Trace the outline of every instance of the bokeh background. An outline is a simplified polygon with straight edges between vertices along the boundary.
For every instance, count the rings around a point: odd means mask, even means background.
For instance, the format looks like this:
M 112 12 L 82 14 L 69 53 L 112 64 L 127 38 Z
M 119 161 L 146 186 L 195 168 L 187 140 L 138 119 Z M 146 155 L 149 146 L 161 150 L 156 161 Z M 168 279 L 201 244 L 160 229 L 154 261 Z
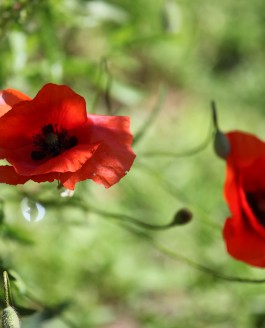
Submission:
M 222 194 L 226 164 L 214 155 L 211 145 L 212 130 L 210 102 L 215 99 L 218 109 L 220 126 L 225 131 L 239 129 L 252 132 L 264 138 L 265 78 L 265 2 L 261 0 L 244 1 L 217 0 L 111 0 L 107 1 L 69 0 L 0 0 L 0 87 L 17 89 L 33 97 L 46 82 L 66 84 L 86 98 L 88 112 L 131 116 L 132 130 L 136 136 L 134 147 L 137 157 L 133 168 L 119 184 L 107 190 L 89 181 L 79 183 L 73 196 L 63 197 L 55 184 L 40 184 L 28 183 L 23 186 L 0 185 L 0 266 L 9 271 L 14 305 L 22 319 L 22 328 L 142 328 L 265 328 L 265 285 L 230 282 L 220 279 L 193 266 L 179 255 L 228 276 L 260 279 L 265 277 L 263 270 L 252 268 L 229 257 L 226 252 L 222 238 L 222 226 L 229 213 Z M 149 231 L 131 223 L 130 216 L 145 223 L 161 225 L 168 224 L 181 207 L 188 207 L 195 215 L 189 224 L 158 232 Z M 167 256 L 170 249 L 175 255 Z

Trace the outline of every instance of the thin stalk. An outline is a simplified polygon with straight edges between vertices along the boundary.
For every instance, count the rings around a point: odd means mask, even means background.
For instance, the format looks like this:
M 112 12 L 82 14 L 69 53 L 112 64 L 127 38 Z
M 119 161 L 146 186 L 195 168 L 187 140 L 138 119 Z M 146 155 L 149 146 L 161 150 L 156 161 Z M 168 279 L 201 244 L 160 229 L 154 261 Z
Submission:
M 204 265 L 196 262 L 180 254 L 175 252 L 151 236 L 143 232 L 136 231 L 131 228 L 127 227 L 122 223 L 123 228 L 125 228 L 131 232 L 132 232 L 137 236 L 149 241 L 156 249 L 173 259 L 179 261 L 186 264 L 195 269 L 212 276 L 212 277 L 230 282 L 244 283 L 261 284 L 265 283 L 265 279 L 254 279 L 242 277 L 231 276 L 221 272 L 219 272 Z
M 160 231 L 158 230 L 166 230 L 175 226 L 176 226 L 174 219 L 170 222 L 166 224 L 162 225 L 157 225 L 149 224 L 127 215 L 114 213 L 103 211 L 89 206 L 89 210 L 95 214 L 106 217 L 109 217 L 119 221 L 129 223 L 144 229 Z
M 212 117 L 213 122 L 215 130 L 217 131 L 219 130 L 218 119 L 216 106 L 215 101 L 211 101 Z
M 161 110 L 165 100 L 167 92 L 167 89 L 163 84 L 160 88 L 158 100 L 151 113 L 146 121 L 140 129 L 135 135 L 134 138 L 133 143 L 134 147 L 143 137 L 154 121 L 158 114 Z
M 10 305 L 10 299 L 9 294 L 10 286 L 9 279 L 7 271 L 4 271 L 3 273 L 4 289 L 4 295 L 6 307 L 9 307 Z
M 191 156 L 196 154 L 204 150 L 209 144 L 212 140 L 213 131 L 213 127 L 214 125 L 214 130 L 218 129 L 217 126 L 217 114 L 215 104 L 216 103 L 212 102 L 212 118 L 210 121 L 210 123 L 207 134 L 204 140 L 199 145 L 185 151 L 176 152 L 159 150 L 151 151 L 149 151 L 138 153 L 138 157 L 142 156 L 147 157 L 162 157 L 175 158 L 179 158 Z

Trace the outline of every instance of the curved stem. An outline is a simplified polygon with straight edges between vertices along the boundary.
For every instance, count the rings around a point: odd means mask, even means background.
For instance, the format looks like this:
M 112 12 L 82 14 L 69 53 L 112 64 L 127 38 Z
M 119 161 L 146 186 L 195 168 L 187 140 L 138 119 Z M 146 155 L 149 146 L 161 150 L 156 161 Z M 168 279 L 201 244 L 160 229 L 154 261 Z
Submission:
M 205 266 L 187 258 L 184 256 L 176 253 L 161 243 L 152 238 L 150 238 L 154 246 L 165 254 L 172 258 L 176 260 L 179 260 L 193 267 L 194 268 L 212 276 L 219 279 L 225 280 L 230 282 L 249 283 L 253 283 L 258 284 L 265 283 L 265 279 L 254 279 L 238 277 L 227 275 Z
M 163 157 L 176 158 L 180 158 L 194 155 L 204 150 L 212 140 L 212 134 L 213 130 L 212 127 L 214 126 L 214 130 L 218 129 L 217 118 L 217 114 L 215 104 L 216 103 L 212 102 L 212 118 L 210 121 L 210 125 L 208 129 L 208 132 L 205 138 L 202 142 L 202 143 L 197 146 L 186 151 L 179 152 L 165 151 L 161 151 L 157 150 L 153 151 L 149 151 L 138 153 L 138 156 L 153 157 Z M 212 124 L 213 121 L 213 126 Z
M 130 216 L 121 214 L 113 213 L 108 212 L 97 209 L 90 206 L 89 205 L 89 210 L 96 214 L 100 215 L 101 216 L 110 217 L 123 222 L 126 221 L 126 223 L 131 223 L 139 227 L 150 230 L 165 230 L 173 227 L 174 225 L 175 227 L 174 220 L 166 224 L 162 225 L 155 225 L 147 223 L 144 222 Z
M 157 249 L 175 260 L 177 260 L 187 264 L 192 267 L 200 271 L 219 279 L 231 282 L 247 283 L 251 283 L 258 284 L 265 283 L 265 279 L 255 279 L 238 277 L 227 275 L 223 273 L 219 272 L 204 265 L 196 262 L 182 255 L 175 252 L 163 244 L 158 241 L 154 238 L 143 231 L 140 232 L 126 226 L 126 222 L 119 221 L 121 222 L 121 226 L 134 233 L 135 235 L 143 237 L 147 240 L 151 242 Z M 126 216 L 120 215 L 113 215 L 113 213 L 109 213 L 96 209 L 92 209 L 93 212 L 99 215 L 104 216 L 112 217 L 121 219 Z
M 131 224 L 129 227 L 128 223 L 132 223 L 139 227 L 148 228 L 150 229 L 150 225 L 155 230 L 162 230 L 168 228 L 171 224 L 167 224 L 163 226 L 156 226 L 148 224 L 126 215 L 121 214 L 117 214 L 101 210 L 91 206 L 89 204 L 83 205 L 76 199 L 72 201 L 72 205 L 81 206 L 85 211 L 89 211 L 100 216 L 105 217 L 110 217 L 118 220 L 120 225 L 121 226 L 132 232 L 137 236 L 145 239 L 151 242 L 157 249 L 173 259 L 180 261 L 187 264 L 195 269 L 210 275 L 216 278 L 223 280 L 232 282 L 247 283 L 251 283 L 258 284 L 265 283 L 265 279 L 255 279 L 240 277 L 231 276 L 221 272 L 219 272 L 204 265 L 196 262 L 182 255 L 175 252 L 151 236 L 147 234 L 142 230 L 135 230 Z
M 202 216 L 208 215 L 205 209 L 200 204 L 196 204 L 194 205 L 188 197 L 183 191 L 179 189 L 170 181 L 162 178 L 161 175 L 160 171 L 157 170 L 142 162 L 138 162 L 134 166 L 134 168 L 142 170 L 144 173 L 153 177 L 165 191 L 174 198 L 182 202 L 188 206 L 189 207 L 194 208 L 194 207 L 204 215 Z M 212 220 L 208 220 L 207 218 L 201 218 L 200 216 L 200 221 L 203 222 L 212 228 L 220 230 L 221 229 L 221 225 L 217 223 L 212 222 Z

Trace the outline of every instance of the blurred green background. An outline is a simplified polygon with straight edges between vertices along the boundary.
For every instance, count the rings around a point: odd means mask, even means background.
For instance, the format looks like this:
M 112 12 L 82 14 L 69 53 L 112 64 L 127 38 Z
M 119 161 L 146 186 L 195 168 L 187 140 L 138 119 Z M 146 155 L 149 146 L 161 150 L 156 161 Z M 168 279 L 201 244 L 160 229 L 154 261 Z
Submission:
M 261 0 L 245 1 L 185 0 L 123 0 L 101 1 L 73 0 L 0 0 L 0 87 L 17 89 L 33 97 L 46 82 L 66 84 L 86 98 L 88 112 L 131 116 L 132 130 L 137 137 L 134 148 L 137 158 L 129 174 L 117 185 L 107 190 L 89 181 L 79 183 L 73 197 L 62 197 L 54 184 L 28 184 L 19 187 L 0 185 L 0 235 L 0 268 L 9 270 L 14 304 L 22 319 L 22 328 L 87 328 L 260 328 L 265 327 L 264 285 L 227 282 L 200 271 L 183 261 L 170 258 L 156 243 L 161 243 L 178 254 L 226 275 L 259 279 L 265 277 L 263 270 L 252 268 L 229 257 L 226 253 L 222 237 L 222 226 L 229 213 L 222 195 L 225 166 L 213 153 L 210 145 L 196 152 L 211 136 L 210 101 L 214 99 L 218 105 L 220 125 L 224 130 L 242 129 L 264 137 L 265 79 L 265 2 Z M 150 224 L 167 224 L 181 207 L 187 207 L 195 214 L 191 223 L 161 232 L 147 231 L 128 222 L 129 216 Z M 21 205 L 30 207 L 31 223 L 23 215 Z M 45 217 L 39 221 L 37 203 L 45 208 Z

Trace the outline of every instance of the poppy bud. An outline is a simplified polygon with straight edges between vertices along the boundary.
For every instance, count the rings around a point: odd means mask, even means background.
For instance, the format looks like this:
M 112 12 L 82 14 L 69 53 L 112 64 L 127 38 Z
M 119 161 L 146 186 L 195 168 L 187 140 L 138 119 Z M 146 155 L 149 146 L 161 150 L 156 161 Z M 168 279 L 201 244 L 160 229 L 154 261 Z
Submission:
M 231 147 L 228 139 L 224 133 L 217 129 L 215 134 L 214 141 L 214 150 L 217 156 L 218 156 L 223 159 L 226 159 L 229 154 L 231 150 Z
M 193 215 L 191 211 L 190 210 L 186 208 L 183 208 L 178 211 L 177 212 L 174 217 L 173 222 L 172 220 L 171 226 L 179 225 L 183 225 L 189 223 L 192 219 Z
M 5 328 L 20 328 L 20 322 L 17 314 L 15 310 L 10 306 L 9 306 L 5 308 L 2 313 L 2 327 Z

